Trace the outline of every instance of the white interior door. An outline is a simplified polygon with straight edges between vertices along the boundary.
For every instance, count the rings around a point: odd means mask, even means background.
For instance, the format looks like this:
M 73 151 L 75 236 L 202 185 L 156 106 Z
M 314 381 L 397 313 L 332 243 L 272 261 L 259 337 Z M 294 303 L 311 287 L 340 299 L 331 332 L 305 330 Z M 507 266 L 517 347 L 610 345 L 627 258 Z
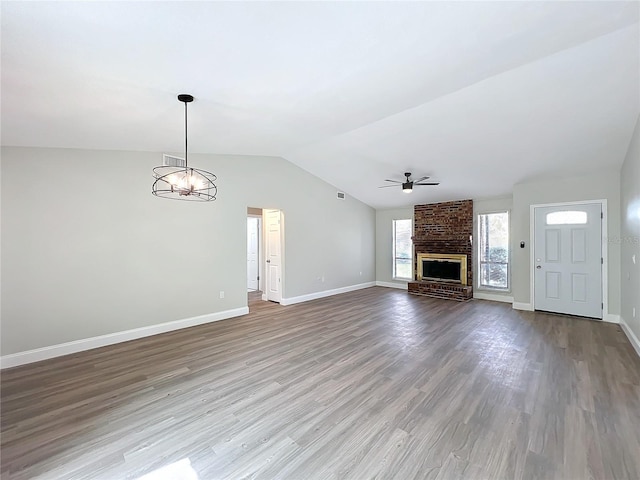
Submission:
M 259 217 L 247 217 L 247 286 L 248 290 L 253 291 L 258 290 L 259 270 Z
M 280 210 L 264 210 L 264 222 L 266 233 L 266 243 L 265 247 L 266 265 L 266 282 L 265 289 L 266 299 L 271 301 L 280 302 L 282 298 L 282 261 L 281 230 L 282 226 L 281 221 L 281 214 Z
M 600 204 L 585 204 L 575 205 L 539 207 L 534 208 L 535 213 L 534 250 L 534 309 L 597 318 L 602 318 L 602 208 Z

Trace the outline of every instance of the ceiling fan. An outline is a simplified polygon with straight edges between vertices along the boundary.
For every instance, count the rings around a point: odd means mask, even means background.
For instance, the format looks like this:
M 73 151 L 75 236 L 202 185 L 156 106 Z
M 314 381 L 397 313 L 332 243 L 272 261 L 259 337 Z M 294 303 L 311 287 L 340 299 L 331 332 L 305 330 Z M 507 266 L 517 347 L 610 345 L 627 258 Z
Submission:
M 439 182 L 423 182 L 431 177 L 425 176 L 420 178 L 416 180 L 410 180 L 411 172 L 405 172 L 404 174 L 406 178 L 404 181 L 395 180 L 387 179 L 385 181 L 394 183 L 395 184 L 402 184 L 402 191 L 406 193 L 411 193 L 414 185 L 428 186 L 439 185 Z M 395 187 L 398 185 L 386 185 L 378 187 L 381 188 Z

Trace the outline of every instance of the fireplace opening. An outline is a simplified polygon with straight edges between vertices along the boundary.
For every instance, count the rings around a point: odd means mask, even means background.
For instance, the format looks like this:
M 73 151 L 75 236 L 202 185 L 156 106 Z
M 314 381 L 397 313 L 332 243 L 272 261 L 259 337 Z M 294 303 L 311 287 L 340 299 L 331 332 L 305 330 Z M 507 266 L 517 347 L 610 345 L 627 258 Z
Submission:
M 449 281 L 460 283 L 461 281 L 461 266 L 460 262 L 454 262 L 443 260 L 423 260 L 423 278 L 432 280 Z
M 467 256 L 456 254 L 443 254 L 417 253 L 417 280 L 435 281 L 457 283 L 467 286 Z

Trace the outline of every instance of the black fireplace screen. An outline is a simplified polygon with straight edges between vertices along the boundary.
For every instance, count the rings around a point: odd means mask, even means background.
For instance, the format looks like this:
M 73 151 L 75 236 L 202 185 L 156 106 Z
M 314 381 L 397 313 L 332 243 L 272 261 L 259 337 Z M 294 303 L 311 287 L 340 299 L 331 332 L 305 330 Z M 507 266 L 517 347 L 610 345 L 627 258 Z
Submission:
M 423 278 L 429 279 L 461 282 L 461 262 L 442 261 L 426 259 L 427 260 L 422 260 L 422 266 Z

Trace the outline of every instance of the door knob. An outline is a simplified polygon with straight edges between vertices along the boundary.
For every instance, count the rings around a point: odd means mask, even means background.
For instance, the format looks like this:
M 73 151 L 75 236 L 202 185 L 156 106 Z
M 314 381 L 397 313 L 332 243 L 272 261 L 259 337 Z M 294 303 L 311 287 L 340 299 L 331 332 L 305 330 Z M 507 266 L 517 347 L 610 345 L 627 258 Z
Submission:
M 535 267 L 537 268 L 535 269 L 539 269 L 543 268 L 539 265 Z
M 267 261 L 266 259 L 266 263 L 270 263 L 272 262 L 268 259 Z

